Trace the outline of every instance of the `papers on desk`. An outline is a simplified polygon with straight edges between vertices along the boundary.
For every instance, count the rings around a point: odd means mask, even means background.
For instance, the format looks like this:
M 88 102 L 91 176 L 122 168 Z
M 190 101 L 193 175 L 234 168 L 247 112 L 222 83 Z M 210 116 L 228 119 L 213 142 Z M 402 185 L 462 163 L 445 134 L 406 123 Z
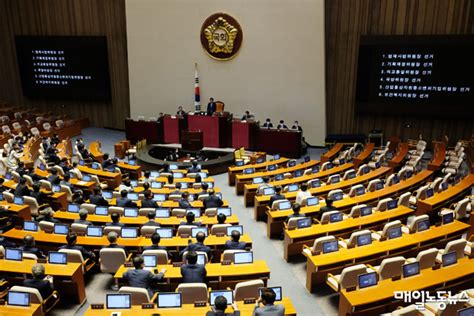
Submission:
M 77 182 L 77 185 L 87 185 L 88 182 L 80 180 L 80 181 Z

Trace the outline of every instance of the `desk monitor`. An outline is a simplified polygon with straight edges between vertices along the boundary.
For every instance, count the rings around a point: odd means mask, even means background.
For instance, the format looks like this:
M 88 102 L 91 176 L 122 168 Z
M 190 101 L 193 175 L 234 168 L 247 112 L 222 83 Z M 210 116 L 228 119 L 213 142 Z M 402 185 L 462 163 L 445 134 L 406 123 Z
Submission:
M 319 179 L 315 179 L 311 181 L 310 184 L 312 188 L 316 188 L 321 186 L 321 183 Z
M 280 181 L 284 179 L 284 174 L 277 174 L 276 176 L 275 174 L 274 180 L 276 181 Z
M 239 235 L 243 235 L 243 226 L 241 225 L 232 225 L 234 226 L 230 226 L 226 227 L 226 234 L 227 236 L 231 236 L 232 232 L 235 231 L 237 231 L 241 234 Z
M 396 175 L 394 175 L 394 177 L 392 179 L 392 185 L 394 184 L 398 184 L 400 182 L 400 178 Z
M 470 307 L 463 308 L 457 311 L 457 315 L 460 316 L 473 316 L 474 314 L 474 306 L 470 306 Z
M 332 163 L 328 163 L 326 166 L 326 170 L 333 168 L 333 164 Z
M 155 201 L 162 202 L 166 201 L 166 195 L 164 194 L 153 194 L 153 200 Z
M 329 217 L 329 222 L 332 223 L 339 222 L 343 220 L 343 214 L 342 212 L 338 212 L 336 213 L 330 214 Z
M 312 223 L 312 219 L 309 217 L 305 217 L 307 218 L 302 218 L 297 220 L 297 228 L 300 229 L 311 227 Z
M 0 193 L 0 201 L 3 201 L 4 199 L 3 193 Z
M 430 228 L 430 223 L 429 219 L 425 219 L 425 220 L 418 221 L 416 226 L 417 230 L 417 232 L 419 232 L 427 230 Z
M 296 170 L 294 173 L 294 177 L 299 177 L 303 176 L 303 172 L 304 174 L 303 170 Z
M 362 176 L 364 174 L 366 174 L 370 172 L 370 168 L 368 166 L 364 166 L 361 171 Z
M 160 308 L 181 308 L 182 306 L 182 293 L 178 292 L 161 292 L 157 294 L 157 307 Z
M 200 209 L 194 208 L 188 208 L 190 209 L 186 209 L 186 214 L 191 213 L 193 213 L 195 217 L 195 218 L 199 218 L 201 216 L 201 212 Z
M 358 187 L 357 189 L 356 187 L 355 194 L 357 196 L 359 196 L 365 194 L 365 190 L 364 187 Z
M 247 251 L 243 252 L 238 252 L 234 253 L 234 264 L 244 264 L 253 263 L 253 252 L 251 251 Z
M 448 189 L 448 182 L 445 182 L 441 183 L 441 190 L 444 191 Z
M 261 163 L 265 162 L 265 157 L 260 157 L 256 159 L 256 163 Z
M 189 189 L 187 188 L 192 187 L 192 183 L 188 182 L 181 182 L 181 189 Z
M 390 239 L 398 238 L 402 236 L 402 231 L 401 226 L 395 226 L 397 227 L 392 227 L 387 230 L 387 238 Z
M 387 210 L 391 210 L 397 208 L 398 205 L 397 200 L 391 200 L 387 202 Z
M 318 173 L 320 170 L 320 166 L 318 165 L 314 166 L 313 165 L 312 170 L 313 175 L 314 173 Z
M 124 208 L 124 216 L 127 217 L 138 217 L 138 209 L 136 208 L 131 208 L 128 207 Z
M 429 198 L 433 196 L 434 194 L 434 190 L 431 188 L 430 188 L 426 190 L 425 193 L 426 198 Z
M 338 251 L 338 244 L 337 240 L 333 240 L 331 241 L 323 242 L 322 245 L 322 253 L 324 254 Z
M 377 283 L 377 273 L 375 272 L 369 272 L 371 273 L 366 273 L 358 275 L 358 283 L 359 289 L 360 289 L 376 285 Z
M 384 186 L 382 182 L 380 181 L 381 182 L 376 182 L 375 185 L 375 190 L 379 190 L 383 189 Z
M 12 177 L 11 173 L 7 173 L 6 172 L 5 177 L 7 180 L 11 180 L 12 178 Z
M 366 206 L 360 209 L 360 215 L 361 217 L 371 215 L 372 213 L 372 207 L 368 206 Z
M 151 184 L 151 188 L 156 189 L 161 189 L 162 187 L 162 182 L 152 181 Z
M 92 163 L 91 168 L 95 170 L 97 170 L 101 169 L 101 167 L 99 163 Z
M 175 164 L 170 164 L 169 166 L 169 170 L 177 170 L 178 168 L 179 167 Z
M 329 183 L 334 184 L 340 182 L 340 177 L 339 175 L 335 175 L 331 178 L 331 182 Z
M 414 262 L 412 263 L 404 264 L 403 267 L 403 277 L 406 278 L 411 276 L 418 275 L 420 272 L 420 263 L 418 262 Z
M 316 197 L 308 197 L 306 200 L 306 206 L 311 206 L 318 205 L 319 203 L 319 199 Z
M 138 181 L 136 180 L 130 180 L 130 183 L 132 188 L 136 188 L 138 185 Z
M 217 214 L 223 214 L 227 217 L 231 216 L 232 214 L 232 209 L 229 207 L 220 207 L 218 208 L 217 209 Z
M 307 163 L 311 160 L 309 156 L 305 156 L 304 158 L 304 162 Z
M 136 160 L 130 160 L 129 159 L 128 164 L 132 166 L 136 166 L 137 165 Z
M 46 171 L 46 166 L 42 163 L 39 164 L 39 169 L 43 171 Z
M 280 154 L 275 154 L 273 157 L 274 160 L 276 160 L 280 159 L 281 155 L 280 157 Z
M 202 178 L 200 179 L 204 179 L 208 178 L 208 174 L 205 172 L 198 172 L 197 174 Z
M 184 178 L 184 174 L 181 172 L 175 172 L 174 171 L 173 176 L 175 179 L 180 179 Z
M 372 243 L 372 238 L 370 233 L 366 233 L 368 234 L 365 234 L 357 236 L 357 246 L 361 246 L 368 245 Z
M 103 216 L 108 215 L 108 207 L 106 206 L 96 206 L 95 209 L 95 214 L 97 215 L 101 215 Z
M 252 184 L 260 184 L 264 182 L 262 177 L 257 177 L 253 178 L 252 182 L 254 183 Z
M 339 159 L 339 164 L 341 165 L 345 163 L 345 159 L 344 158 L 340 158 L 342 159 Z
M 92 181 L 92 177 L 90 175 L 86 174 L 84 174 L 82 178 L 83 181 L 88 182 Z
M 170 210 L 165 208 L 158 208 L 156 209 L 155 210 L 155 218 L 169 218 L 170 216 Z
M 121 237 L 124 238 L 136 238 L 138 235 L 138 229 L 136 228 L 127 227 L 123 227 L 121 230 Z
M 22 261 L 22 251 L 21 249 L 13 248 L 5 248 L 5 259 L 7 260 Z
M 127 194 L 127 198 L 133 201 L 137 201 L 139 198 L 139 194 L 134 192 L 130 192 Z
M 18 205 L 22 205 L 24 204 L 24 200 L 23 197 L 21 197 L 15 196 L 14 199 L 14 204 Z
M 287 210 L 291 209 L 291 202 L 289 201 L 283 201 L 279 203 L 278 204 L 278 210 Z
M 452 251 L 442 255 L 442 263 L 443 267 L 449 266 L 457 263 L 457 255 L 456 251 Z
M 67 235 L 69 232 L 69 226 L 64 224 L 54 224 L 54 234 L 56 234 Z
M 381 164 L 380 162 L 376 162 L 375 164 L 375 168 L 377 169 L 380 168 Z
M 21 306 L 26 307 L 30 305 L 30 293 L 26 292 L 13 291 L 9 291 L 8 294 L 7 300 L 7 304 L 13 306 Z
M 272 289 L 276 296 L 275 301 L 281 301 L 282 299 L 282 287 L 278 286 L 279 287 L 267 287 L 267 289 Z M 262 295 L 262 291 L 266 288 L 259 288 L 259 297 L 263 296 Z
M 332 195 L 332 199 L 335 201 L 338 201 L 343 199 L 343 193 L 341 192 L 337 192 Z
M 143 255 L 144 262 L 144 266 L 147 267 L 156 267 L 157 265 L 157 257 L 154 255 Z
M 294 192 L 298 190 L 299 189 L 298 184 L 290 184 L 289 186 L 288 184 L 287 191 L 288 192 Z
M 442 224 L 445 225 L 453 222 L 454 220 L 454 212 L 449 212 L 447 213 L 442 215 Z
M 209 301 L 211 306 L 214 306 L 215 299 L 219 296 L 222 296 L 226 298 L 227 302 L 228 306 L 229 305 L 233 304 L 233 291 L 229 290 L 219 290 L 215 291 L 210 291 L 209 294 Z
M 67 207 L 67 211 L 73 213 L 79 213 L 80 207 L 80 205 L 72 203 L 69 203 Z
M 455 175 L 454 178 L 454 184 L 458 184 L 460 182 L 461 178 L 461 176 L 459 175 Z
M 154 231 L 159 234 L 161 238 L 167 239 L 168 238 L 173 238 L 173 233 L 172 228 L 158 228 Z
M 272 165 L 268 165 L 267 169 L 268 171 L 272 171 L 276 170 L 278 166 L 275 164 L 270 164 Z
M 55 194 L 56 193 L 61 191 L 61 186 L 59 185 L 52 185 L 52 190 Z
M 130 309 L 131 307 L 131 294 L 107 294 L 106 297 L 106 308 L 109 309 Z
M 243 166 L 244 165 L 244 161 L 242 160 L 237 160 L 235 163 L 236 166 Z
M 26 231 L 30 231 L 37 232 L 38 230 L 38 223 L 33 221 L 24 221 L 23 228 Z
M 150 178 L 156 178 L 160 177 L 160 172 L 158 171 L 151 171 L 150 174 Z
M 405 173 L 405 179 L 411 178 L 413 175 L 413 171 L 409 170 L 408 169 Z
M 347 174 L 347 179 L 352 179 L 356 177 L 356 172 L 354 171 L 352 171 Z
M 86 235 L 89 237 L 102 237 L 103 235 L 103 227 L 99 226 L 88 226 Z
M 243 173 L 246 174 L 252 174 L 256 171 L 252 168 L 245 168 Z
M 267 195 L 274 195 L 275 193 L 275 191 L 273 187 L 266 187 L 268 188 L 264 188 L 263 191 L 263 195 L 269 196 Z
M 208 234 L 208 230 L 207 227 L 198 227 L 196 228 L 192 228 L 191 231 L 191 237 L 194 238 L 195 238 L 198 233 L 200 232 L 204 233 L 207 238 Z
M 48 263 L 53 264 L 67 264 L 67 255 L 66 253 L 56 252 L 50 251 L 48 254 Z
M 83 160 L 79 160 L 79 165 L 81 166 L 85 166 L 85 161 Z

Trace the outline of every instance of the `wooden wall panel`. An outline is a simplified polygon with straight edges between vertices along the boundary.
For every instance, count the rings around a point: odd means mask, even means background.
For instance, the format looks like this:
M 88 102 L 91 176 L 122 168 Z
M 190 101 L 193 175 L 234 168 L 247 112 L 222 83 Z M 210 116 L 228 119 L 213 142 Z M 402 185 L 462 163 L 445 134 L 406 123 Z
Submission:
M 403 116 L 355 115 L 355 94 L 359 40 L 361 35 L 423 35 L 446 34 L 474 34 L 474 4 L 472 0 L 326 0 L 325 5 L 326 47 L 327 133 L 367 133 L 373 129 L 382 129 L 387 137 L 394 135 L 400 136 L 404 139 L 417 137 L 420 132 L 426 140 L 440 139 L 446 133 L 454 143 L 457 139 L 469 139 L 474 132 L 474 125 L 472 121 L 463 119 L 463 114 L 459 113 L 459 119 L 437 119 Z M 405 128 L 407 124 L 411 124 L 411 128 Z
M 57 113 L 65 113 L 73 117 L 89 117 L 92 126 L 119 128 L 124 129 L 124 119 L 130 115 L 129 85 L 128 78 L 127 44 L 125 8 L 125 0 L 0 0 L 0 100 L 8 103 L 35 107 L 41 110 L 53 111 Z M 107 36 L 112 99 L 108 102 L 91 102 L 47 101 L 29 100 L 23 96 L 17 63 L 14 39 L 14 35 L 62 35 Z

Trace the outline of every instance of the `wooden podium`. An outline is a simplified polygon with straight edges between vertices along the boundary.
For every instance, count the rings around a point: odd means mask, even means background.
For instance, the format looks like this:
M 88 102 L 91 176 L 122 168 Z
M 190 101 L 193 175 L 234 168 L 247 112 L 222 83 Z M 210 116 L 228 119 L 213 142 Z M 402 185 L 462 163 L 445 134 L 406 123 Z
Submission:
M 181 132 L 181 139 L 182 149 L 185 150 L 194 151 L 198 151 L 202 149 L 203 147 L 203 132 L 201 131 L 191 131 L 185 130 Z

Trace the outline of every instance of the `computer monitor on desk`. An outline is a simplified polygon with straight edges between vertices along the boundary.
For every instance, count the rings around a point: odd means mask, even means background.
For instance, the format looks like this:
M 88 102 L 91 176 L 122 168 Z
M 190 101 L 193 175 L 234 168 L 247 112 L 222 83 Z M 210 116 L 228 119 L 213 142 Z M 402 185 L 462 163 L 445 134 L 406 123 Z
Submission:
M 324 242 L 322 244 L 322 253 L 324 254 L 338 251 L 338 244 L 337 240 L 332 240 L 334 241 L 330 241 Z
M 30 305 L 30 293 L 26 292 L 14 291 L 9 291 L 8 293 L 7 300 L 7 304 L 11 306 L 19 306 L 26 307 Z
M 157 208 L 159 209 L 155 209 L 155 218 L 169 218 L 170 216 L 170 211 L 169 209 L 161 208 Z
M 361 289 L 376 285 L 377 283 L 377 273 L 375 272 L 369 272 L 371 273 L 367 273 L 358 275 L 358 283 L 359 289 Z
M 278 204 L 278 210 L 287 210 L 291 209 L 291 202 L 289 201 L 283 201 L 279 203 Z
M 246 264 L 253 263 L 253 252 L 251 251 L 246 251 L 242 252 L 238 252 L 234 253 L 234 264 Z
M 418 262 L 414 262 L 412 263 L 404 264 L 403 267 L 403 277 L 406 278 L 411 276 L 418 275 L 420 272 L 420 263 Z
M 157 307 L 160 308 L 180 308 L 182 305 L 182 294 L 178 292 L 170 292 L 166 293 L 162 292 L 157 294 Z
M 131 294 L 107 294 L 106 299 L 106 308 L 109 309 L 130 309 L 131 307 Z
M 210 291 L 209 294 L 209 302 L 211 306 L 214 306 L 215 304 L 215 300 L 218 296 L 222 296 L 226 298 L 227 302 L 228 306 L 229 305 L 233 304 L 233 291 L 229 290 L 218 290 L 216 291 Z
M 38 223 L 33 221 L 24 221 L 23 229 L 26 231 L 30 231 L 37 232 L 38 230 Z
M 443 267 L 446 267 L 457 263 L 457 255 L 456 251 L 452 251 L 442 255 L 442 261 Z
M 370 233 L 366 233 L 368 234 L 365 234 L 357 236 L 357 238 L 356 242 L 358 247 L 368 245 L 372 243 L 372 237 Z
M 154 231 L 159 234 L 161 238 L 173 238 L 173 233 L 172 228 L 158 228 Z
M 102 237 L 103 235 L 103 227 L 99 226 L 88 226 L 86 235 L 89 237 Z
M 227 236 L 231 236 L 232 232 L 235 231 L 237 231 L 241 234 L 239 235 L 243 235 L 243 226 L 241 225 L 232 225 L 234 226 L 230 226 L 226 227 L 226 232 Z
M 22 261 L 22 255 L 23 253 L 21 249 L 13 248 L 6 248 L 5 251 L 5 260 Z

